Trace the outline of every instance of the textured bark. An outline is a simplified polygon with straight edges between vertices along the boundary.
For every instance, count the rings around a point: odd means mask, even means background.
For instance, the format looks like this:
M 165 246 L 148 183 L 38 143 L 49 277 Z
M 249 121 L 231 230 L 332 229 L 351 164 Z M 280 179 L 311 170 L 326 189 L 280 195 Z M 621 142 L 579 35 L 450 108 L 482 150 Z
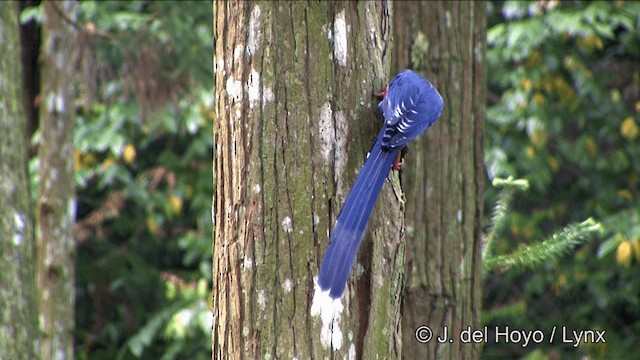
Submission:
M 41 136 L 38 153 L 40 163 L 39 182 L 40 195 L 37 206 L 38 215 L 37 248 L 38 260 L 37 264 L 40 314 L 40 324 L 42 335 L 39 349 L 42 359 L 73 359 L 74 303 L 75 258 L 76 250 L 73 235 L 73 226 L 75 215 L 73 164 L 73 130 L 75 106 L 75 96 L 73 80 L 75 77 L 77 54 L 76 31 L 67 20 L 75 20 L 76 1 L 44 2 L 42 96 L 40 131 Z
M 213 294 L 214 327 L 213 335 L 213 359 L 314 358 L 354 356 L 359 359 L 398 358 L 401 350 L 400 307 L 404 260 L 403 233 L 403 209 L 396 173 L 392 173 L 378 201 L 343 300 L 345 307 L 340 324 L 343 342 L 337 350 L 327 349 L 320 343 L 320 319 L 309 316 L 313 292 L 313 280 L 328 242 L 328 234 L 382 122 L 372 95 L 389 79 L 389 4 L 382 2 L 247 2 L 216 2 L 214 16 L 216 84 L 216 117 L 214 173 L 216 190 L 214 195 Z
M 407 204 L 407 228 L 413 229 L 407 237 L 407 285 L 403 307 L 403 353 L 406 358 L 468 359 L 479 357 L 480 345 L 461 343 L 459 333 L 469 327 L 479 330 L 479 316 L 481 308 L 481 279 L 480 250 L 482 215 L 482 190 L 483 170 L 482 141 L 486 79 L 484 65 L 486 21 L 486 4 L 482 2 L 463 2 L 435 1 L 431 2 L 396 2 L 394 10 L 394 69 L 413 67 L 423 73 L 441 92 L 445 101 L 445 110 L 441 119 L 430 131 L 411 147 L 406 160 L 406 171 L 403 175 L 409 200 Z M 433 332 L 432 340 L 425 344 L 420 343 L 414 338 L 417 328 L 428 325 Z M 450 342 L 439 343 L 436 339 L 446 326 Z
M 37 309 L 35 265 L 35 241 L 33 233 L 33 216 L 31 212 L 28 171 L 27 130 L 22 90 L 18 22 L 18 11 L 15 3 L 4 2 L 0 4 L 0 42 L 3 48 L 3 54 L 0 63 L 0 203 L 2 207 L 0 214 L 0 359 L 36 359 L 36 345 L 38 338 Z

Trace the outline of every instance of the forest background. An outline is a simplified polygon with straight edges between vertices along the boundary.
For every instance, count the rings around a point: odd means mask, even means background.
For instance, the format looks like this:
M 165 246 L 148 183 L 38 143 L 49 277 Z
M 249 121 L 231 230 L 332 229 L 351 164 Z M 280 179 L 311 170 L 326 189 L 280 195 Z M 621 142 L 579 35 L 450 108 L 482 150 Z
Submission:
M 526 179 L 530 187 L 513 192 L 492 252 L 503 255 L 543 240 L 569 224 L 589 221 L 592 230 L 560 258 L 542 259 L 535 267 L 509 271 L 494 267 L 484 274 L 482 325 L 545 330 L 560 324 L 572 329 L 606 330 L 606 343 L 584 344 L 576 348 L 561 344 L 541 344 L 524 348 L 518 344 L 487 343 L 481 357 L 488 359 L 511 357 L 543 359 L 586 356 L 593 358 L 624 358 L 640 349 L 640 278 L 634 275 L 640 268 L 640 3 L 629 1 L 595 2 L 499 1 L 487 2 L 487 112 L 484 137 L 486 183 L 484 197 L 485 214 L 492 214 L 504 190 L 489 185 L 494 178 Z M 61 18 L 80 34 L 77 38 L 78 63 L 73 81 L 79 92 L 73 108 L 73 180 L 75 185 L 76 213 L 73 230 L 78 252 L 73 256 L 75 303 L 73 347 L 77 359 L 211 358 L 211 257 L 213 180 L 211 166 L 214 122 L 213 19 L 211 2 L 136 1 L 118 2 L 84 1 L 78 4 L 75 18 Z M 39 149 L 43 144 L 39 126 L 40 76 L 44 5 L 22 0 L 20 18 L 28 143 L 30 194 L 33 205 L 41 201 Z M 492 226 L 492 216 L 485 216 L 487 231 Z M 2 257 L 11 260 L 12 254 L 3 250 Z M 3 18 L 10 3 L 4 3 Z

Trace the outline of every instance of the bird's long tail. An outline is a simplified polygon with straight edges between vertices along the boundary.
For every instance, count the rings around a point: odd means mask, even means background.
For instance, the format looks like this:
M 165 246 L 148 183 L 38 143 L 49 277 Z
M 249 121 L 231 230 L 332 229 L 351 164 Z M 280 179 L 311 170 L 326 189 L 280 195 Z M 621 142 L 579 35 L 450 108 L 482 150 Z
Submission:
M 318 280 L 318 285 L 322 291 L 330 291 L 329 296 L 334 299 L 339 298 L 343 292 L 365 230 L 370 215 L 385 179 L 397 154 L 398 149 L 383 150 L 380 145 L 384 132 L 384 128 L 379 135 L 348 195 L 331 234 L 330 241 L 321 265 Z

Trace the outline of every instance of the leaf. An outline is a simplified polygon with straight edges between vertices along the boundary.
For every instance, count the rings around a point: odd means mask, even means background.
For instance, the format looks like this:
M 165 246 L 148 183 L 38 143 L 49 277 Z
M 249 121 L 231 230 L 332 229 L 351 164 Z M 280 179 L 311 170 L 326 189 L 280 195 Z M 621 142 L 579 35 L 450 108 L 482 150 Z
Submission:
M 601 259 L 609 254 L 615 250 L 620 242 L 623 241 L 621 237 L 616 235 L 606 240 L 600 244 L 597 251 L 597 255 L 596 255 L 598 259 Z
M 546 22 L 549 27 L 556 33 L 566 33 L 570 35 L 581 35 L 586 36 L 592 34 L 592 29 L 584 23 L 582 14 L 578 11 L 559 11 L 557 12 L 553 12 L 548 15 Z
M 177 312 L 188 304 L 185 300 L 168 307 L 156 314 L 141 328 L 135 333 L 119 351 L 117 359 L 122 359 L 126 354 L 126 349 L 130 350 L 133 355 L 137 357 L 141 357 L 145 349 L 151 345 L 153 340 L 160 332 L 165 323 Z
M 35 23 L 41 24 L 43 20 L 43 4 L 36 6 L 31 6 L 27 7 L 21 12 L 19 20 L 22 25 L 26 24 L 32 21 L 37 22 Z

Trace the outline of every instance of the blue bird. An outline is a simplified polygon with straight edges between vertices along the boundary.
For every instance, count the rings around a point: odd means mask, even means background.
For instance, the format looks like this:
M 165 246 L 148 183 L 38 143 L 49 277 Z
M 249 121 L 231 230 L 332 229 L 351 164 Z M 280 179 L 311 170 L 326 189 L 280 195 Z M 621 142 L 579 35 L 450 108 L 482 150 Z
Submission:
M 318 284 L 322 292 L 329 291 L 330 298 L 339 299 L 343 293 L 369 218 L 384 181 L 401 149 L 410 141 L 431 127 L 440 116 L 444 105 L 442 97 L 430 82 L 411 70 L 404 70 L 395 76 L 384 90 L 379 95 L 385 98 L 377 105 L 384 117 L 384 124 L 348 196 L 331 233 L 330 242 L 323 259 L 318 278 Z

